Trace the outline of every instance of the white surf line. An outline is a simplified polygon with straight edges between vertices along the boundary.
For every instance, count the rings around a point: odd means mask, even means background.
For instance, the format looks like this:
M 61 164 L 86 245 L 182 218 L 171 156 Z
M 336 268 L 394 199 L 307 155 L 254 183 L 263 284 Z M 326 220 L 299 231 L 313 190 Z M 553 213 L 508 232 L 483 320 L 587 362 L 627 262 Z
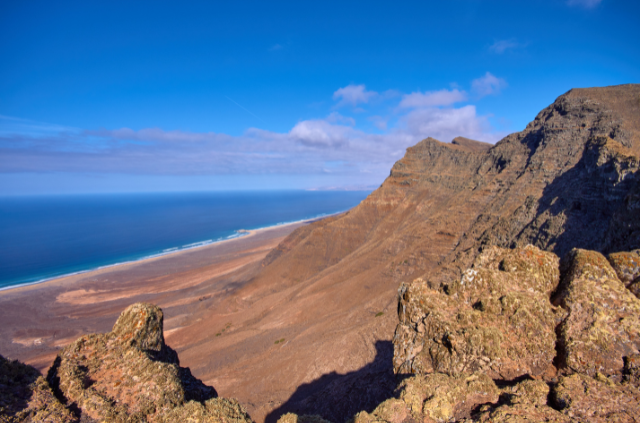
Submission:
M 182 247 L 172 247 L 161 252 L 136 259 L 124 261 L 69 273 L 49 277 L 35 281 L 0 287 L 0 291 L 8 290 L 44 283 L 52 280 L 65 278 L 69 277 L 122 265 L 135 263 L 154 258 L 162 257 L 212 245 L 223 242 L 241 238 L 250 235 L 255 232 L 275 229 L 284 226 L 302 223 L 309 223 L 319 219 L 329 217 L 343 213 L 351 209 L 341 211 L 327 214 L 321 214 L 314 217 L 302 219 L 297 221 L 283 222 L 272 225 L 247 230 L 249 232 L 239 232 L 246 230 L 240 229 L 236 230 L 236 234 L 230 236 L 222 239 L 202 241 L 189 244 Z

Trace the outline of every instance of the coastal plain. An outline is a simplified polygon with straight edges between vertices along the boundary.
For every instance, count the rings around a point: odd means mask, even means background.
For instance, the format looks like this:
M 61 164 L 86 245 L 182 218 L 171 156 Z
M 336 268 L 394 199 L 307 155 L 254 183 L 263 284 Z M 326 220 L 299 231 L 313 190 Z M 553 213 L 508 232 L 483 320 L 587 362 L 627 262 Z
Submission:
M 188 250 L 50 280 L 45 282 L 0 291 L 0 348 L 6 356 L 19 359 L 35 367 L 45 374 L 60 349 L 87 333 L 108 332 L 123 309 L 138 301 L 152 302 L 161 306 L 165 311 L 165 336 L 170 340 L 193 324 L 202 321 L 202 312 L 223 301 L 247 281 L 260 266 L 264 257 L 292 231 L 309 222 L 298 222 L 262 229 L 249 231 L 242 237 Z M 230 330 L 225 326 L 224 315 L 207 323 L 214 331 Z M 192 345 L 183 339 L 181 349 L 188 350 Z M 201 367 L 197 360 L 191 366 Z

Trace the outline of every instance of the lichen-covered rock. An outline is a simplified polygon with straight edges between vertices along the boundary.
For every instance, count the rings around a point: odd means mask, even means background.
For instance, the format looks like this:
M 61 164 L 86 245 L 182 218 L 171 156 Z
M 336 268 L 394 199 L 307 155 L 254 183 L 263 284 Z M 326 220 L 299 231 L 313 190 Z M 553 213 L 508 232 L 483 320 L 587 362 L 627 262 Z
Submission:
M 624 365 L 623 357 L 637 354 L 640 347 L 640 300 L 630 293 L 618 278 L 616 273 L 604 256 L 594 251 L 574 249 L 563 260 L 563 280 L 555 301 L 568 311 L 568 315 L 560 327 L 559 350 L 558 362 L 563 371 L 575 372 L 595 376 L 598 372 L 620 379 Z
M 498 402 L 499 391 L 494 382 L 486 375 L 481 373 L 469 375 L 462 375 L 455 377 L 437 373 L 421 377 L 415 377 L 408 380 L 401 385 L 402 391 L 400 396 L 409 406 L 415 417 L 418 411 L 423 415 L 437 422 L 444 422 L 469 416 L 474 408 L 481 404 Z
M 380 422 L 397 423 L 414 421 L 427 422 L 447 422 L 470 417 L 473 410 L 481 404 L 494 403 L 498 401 L 500 391 L 489 377 L 483 374 L 466 374 L 455 377 L 439 373 L 435 373 L 425 376 L 416 376 L 404 380 L 399 387 L 399 398 L 386 400 L 370 413 L 362 412 L 356 415 L 354 423 L 367 423 Z
M 631 293 L 635 295 L 638 298 L 640 298 L 640 277 L 638 277 L 627 287 Z
M 114 325 L 111 333 L 119 342 L 143 351 L 160 353 L 165 346 L 163 332 L 163 315 L 162 310 L 155 306 L 145 303 L 135 303 L 122 312 Z
M 394 370 L 398 373 L 428 374 L 438 372 L 454 375 L 480 371 L 495 379 L 512 379 L 526 374 L 539 375 L 554 371 L 552 362 L 555 355 L 555 326 L 564 313 L 549 302 L 549 295 L 557 287 L 559 279 L 558 258 L 554 255 L 531 246 L 510 250 L 493 247 L 486 250 L 479 256 L 472 268 L 466 271 L 461 279 L 446 286 L 444 291 L 433 289 L 422 278 L 400 287 L 399 312 L 400 321 L 394 336 Z
M 161 309 L 151 304 L 139 303 L 131 306 L 123 312 L 110 333 L 83 336 L 65 348 L 58 356 L 47 377 L 48 381 L 64 398 L 70 407 L 78 410 L 82 417 L 100 421 L 121 422 L 147 421 L 152 422 L 188 421 L 199 422 L 250 422 L 250 418 L 239 404 L 223 399 L 219 399 L 214 389 L 206 386 L 192 376 L 188 369 L 180 368 L 177 354 L 163 342 L 163 315 Z
M 629 286 L 640 274 L 640 250 L 634 250 L 629 252 L 621 252 L 609 254 L 607 258 L 620 280 L 625 286 Z
M 507 398 L 510 404 L 529 404 L 537 406 L 546 405 L 550 389 L 548 384 L 541 380 L 524 380 L 512 386 L 509 386 L 503 389 L 504 396 Z
M 486 422 L 570 422 L 569 418 L 551 407 L 547 403 L 550 390 L 549 385 L 541 380 L 524 380 L 514 385 L 506 387 L 502 389 L 501 401 L 497 404 L 488 404 L 481 407 L 479 412 L 474 417 L 473 421 Z
M 213 398 L 202 403 L 195 401 L 190 401 L 179 407 L 174 408 L 148 418 L 150 422 L 157 423 L 172 423 L 177 422 L 200 423 L 218 422 L 223 423 L 244 423 L 252 421 L 243 406 L 233 399 Z M 300 423 L 308 423 L 304 421 Z
M 562 413 L 574 420 L 584 422 L 637 422 L 640 415 L 640 391 L 632 386 L 615 383 L 601 374 L 597 374 L 596 379 L 583 374 L 573 374 L 573 375 L 561 378 L 559 382 L 552 392 L 552 397 L 556 407 L 560 409 Z
M 293 413 L 287 413 L 282 416 L 278 419 L 277 423 L 331 423 L 321 417 L 317 415 L 302 415 L 298 416 L 297 414 Z
M 525 403 L 518 403 L 516 404 L 503 404 L 496 407 L 486 406 L 474 417 L 473 422 L 492 423 L 521 423 L 530 422 L 567 423 L 576 421 L 548 406 L 544 405 L 536 405 Z
M 0 355 L 0 422 L 5 423 L 33 422 L 68 423 L 77 421 L 73 414 L 63 406 L 54 395 L 46 381 L 35 368 L 16 361 L 10 361 Z
M 375 410 L 370 413 L 363 411 L 356 415 L 353 423 L 403 423 L 412 421 L 412 417 L 407 405 L 404 401 L 397 399 L 389 399 L 380 404 Z

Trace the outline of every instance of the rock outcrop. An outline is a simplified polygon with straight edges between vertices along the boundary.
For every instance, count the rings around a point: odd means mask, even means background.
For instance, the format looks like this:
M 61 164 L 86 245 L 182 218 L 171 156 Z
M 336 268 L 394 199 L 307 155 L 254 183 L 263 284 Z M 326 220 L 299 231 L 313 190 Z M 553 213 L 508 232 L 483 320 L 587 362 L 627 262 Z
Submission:
M 56 398 L 47 382 L 37 370 L 31 366 L 21 363 L 16 360 L 10 361 L 0 355 L 0 422 L 6 423 L 29 422 L 60 422 L 69 423 L 77 420 L 73 414 Z
M 640 346 L 640 300 L 631 293 L 618 278 L 614 270 L 604 256 L 596 252 L 574 249 L 563 259 L 564 275 L 562 285 L 554 301 L 567 311 L 568 315 L 559 327 L 558 362 L 560 368 L 594 377 L 599 373 L 620 381 L 622 377 L 624 366 L 624 358 L 638 353 Z
M 122 313 L 110 333 L 83 336 L 68 346 L 59 354 L 45 379 L 34 369 L 16 362 L 2 361 L 2 388 L 8 391 L 9 404 L 0 409 L 0 421 L 92 422 L 209 422 L 250 423 L 251 419 L 240 404 L 233 400 L 218 398 L 215 390 L 203 384 L 191 374 L 190 369 L 180 367 L 177 354 L 164 343 L 162 309 L 148 303 L 135 303 Z
M 458 281 L 439 289 L 432 289 L 422 278 L 402 285 L 399 292 L 399 322 L 394 339 L 394 365 L 396 372 L 414 374 L 403 386 L 399 398 L 382 403 L 371 415 L 360 413 L 362 421 L 407 422 L 413 420 L 441 422 L 458 421 L 581 421 L 586 422 L 623 421 L 633 422 L 640 413 L 639 366 L 640 336 L 640 300 L 632 294 L 618 276 L 634 279 L 636 270 L 628 257 L 636 257 L 635 252 L 611 254 L 608 260 L 599 252 L 577 249 L 570 251 L 561 261 L 555 255 L 532 246 L 514 249 L 486 248 Z M 469 390 L 468 371 L 487 380 L 482 387 Z M 406 393 L 416 391 L 417 381 L 427 386 L 417 389 L 421 396 Z M 474 400 L 480 393 L 485 394 L 484 401 Z M 440 388 L 448 393 L 445 397 L 436 393 Z M 456 392 L 467 393 L 456 398 Z
M 505 250 L 495 247 L 489 248 L 479 256 L 474 267 L 466 271 L 458 282 L 449 285 L 443 290 L 433 290 L 422 278 L 400 287 L 399 315 L 400 319 L 394 338 L 394 367 L 397 373 L 426 374 L 437 372 L 457 376 L 467 372 L 480 371 L 493 379 L 511 380 L 524 375 L 540 376 L 550 372 L 556 352 L 556 323 L 564 314 L 551 305 L 549 297 L 559 283 L 558 258 L 554 255 L 530 246 L 521 249 Z

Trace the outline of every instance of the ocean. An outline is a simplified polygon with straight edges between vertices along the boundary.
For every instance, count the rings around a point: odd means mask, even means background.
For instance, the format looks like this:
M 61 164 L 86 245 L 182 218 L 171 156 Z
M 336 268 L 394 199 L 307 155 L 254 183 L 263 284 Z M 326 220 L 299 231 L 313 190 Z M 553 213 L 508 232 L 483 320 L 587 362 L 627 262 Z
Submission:
M 352 208 L 366 197 L 371 191 L 262 191 L 250 192 L 237 192 L 122 194 L 38 196 L 28 197 L 0 197 L 0 289 L 42 281 L 61 276 L 178 251 L 240 236 L 239 230 L 256 229 L 325 216 Z

